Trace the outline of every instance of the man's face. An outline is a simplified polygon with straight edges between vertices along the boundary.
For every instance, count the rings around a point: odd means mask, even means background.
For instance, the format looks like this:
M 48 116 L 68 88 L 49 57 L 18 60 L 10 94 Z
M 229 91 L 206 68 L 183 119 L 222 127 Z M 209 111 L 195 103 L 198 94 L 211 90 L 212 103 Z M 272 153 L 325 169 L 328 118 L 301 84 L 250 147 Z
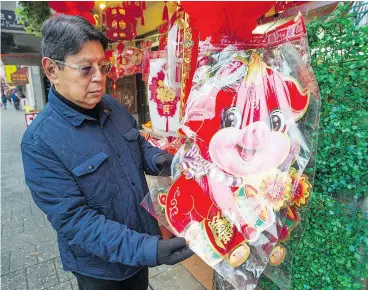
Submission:
M 58 93 L 59 93 L 67 99 L 81 107 L 88 109 L 92 109 L 100 102 L 105 89 L 106 75 L 102 75 L 98 66 L 105 62 L 105 54 L 102 46 L 99 41 L 88 41 L 83 44 L 81 49 L 77 54 L 68 56 L 65 58 L 65 62 L 82 66 L 94 66 L 96 71 L 92 77 L 83 77 L 78 69 L 65 66 L 61 69 L 56 69 L 55 72 L 56 77 L 53 82 Z

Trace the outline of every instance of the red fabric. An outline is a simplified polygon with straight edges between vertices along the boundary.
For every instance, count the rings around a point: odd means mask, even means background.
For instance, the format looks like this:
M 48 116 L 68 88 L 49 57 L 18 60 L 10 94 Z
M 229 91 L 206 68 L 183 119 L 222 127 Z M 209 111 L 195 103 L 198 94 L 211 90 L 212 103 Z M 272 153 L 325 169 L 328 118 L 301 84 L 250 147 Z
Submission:
M 201 39 L 203 40 L 210 36 L 213 41 L 217 42 L 224 36 L 226 36 L 234 41 L 248 39 L 252 36 L 252 31 L 256 28 L 258 19 L 271 9 L 275 2 L 273 1 L 255 2 L 251 1 L 247 2 L 240 2 L 224 1 L 218 2 L 210 1 L 206 2 L 184 1 L 180 4 L 193 21 L 195 27 L 199 30 Z
M 87 20 L 87 21 L 93 25 L 96 25 L 96 21 L 94 17 L 91 13 L 87 12 L 81 12 L 80 16 L 81 16 Z
M 59 13 L 64 13 L 68 11 L 69 9 L 68 5 L 66 4 L 69 2 L 61 1 L 49 1 L 49 4 L 50 8 L 54 10 Z
M 56 12 L 65 14 L 70 15 L 81 16 L 84 18 L 89 22 L 95 26 L 96 22 L 93 16 L 90 12 L 94 7 L 95 4 L 94 1 L 82 1 L 84 2 L 76 1 L 49 1 L 49 5 L 51 9 L 55 10 Z

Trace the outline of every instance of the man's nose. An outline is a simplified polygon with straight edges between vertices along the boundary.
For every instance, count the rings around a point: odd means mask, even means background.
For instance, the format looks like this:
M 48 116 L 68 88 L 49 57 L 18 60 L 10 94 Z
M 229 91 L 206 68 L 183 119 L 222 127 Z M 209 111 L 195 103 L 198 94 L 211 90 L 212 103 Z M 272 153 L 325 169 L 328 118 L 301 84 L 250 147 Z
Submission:
M 93 83 L 94 82 L 98 82 L 102 81 L 104 76 L 103 76 L 99 67 L 97 67 L 97 69 L 94 74 L 92 78 Z

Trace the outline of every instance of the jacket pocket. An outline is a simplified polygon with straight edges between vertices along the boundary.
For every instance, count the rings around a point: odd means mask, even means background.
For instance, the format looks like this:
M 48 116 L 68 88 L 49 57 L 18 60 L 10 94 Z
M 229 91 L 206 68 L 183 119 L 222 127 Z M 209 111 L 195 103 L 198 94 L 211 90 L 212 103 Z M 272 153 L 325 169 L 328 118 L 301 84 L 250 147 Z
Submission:
M 114 174 L 109 167 L 109 163 L 108 156 L 104 152 L 100 151 L 95 154 L 89 157 L 80 163 L 71 170 L 75 176 L 86 198 L 89 205 L 100 205 L 109 202 L 110 200 L 115 194 L 119 189 L 119 187 L 115 179 Z
M 107 272 L 108 268 L 108 263 L 107 259 L 100 258 L 86 251 L 75 245 L 72 245 L 71 248 L 73 252 L 73 254 L 76 258 L 77 264 L 77 270 L 84 274 L 88 274 L 98 276 L 105 276 Z
M 140 134 L 139 130 L 135 129 L 137 128 L 132 128 L 123 134 L 123 137 L 128 141 L 127 143 L 133 158 L 138 168 L 142 168 L 143 166 L 141 153 L 139 143 L 138 138 Z

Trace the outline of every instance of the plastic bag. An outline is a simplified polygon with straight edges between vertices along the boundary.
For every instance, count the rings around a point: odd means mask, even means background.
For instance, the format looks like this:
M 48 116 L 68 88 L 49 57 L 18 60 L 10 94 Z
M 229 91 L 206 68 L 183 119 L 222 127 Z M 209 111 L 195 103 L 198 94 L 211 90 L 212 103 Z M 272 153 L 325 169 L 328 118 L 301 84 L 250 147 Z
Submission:
M 282 244 L 289 238 L 291 232 L 301 221 L 301 208 L 306 207 L 311 194 L 313 177 L 305 174 L 306 169 L 314 165 L 314 160 L 319 113 L 318 87 L 309 64 L 304 18 L 300 17 L 266 34 L 254 37 L 249 42 L 230 44 L 223 43 L 215 45 L 208 40 L 200 43 L 197 64 L 179 133 L 188 139 L 176 154 L 172 166 L 173 183 L 160 187 L 160 195 L 152 194 L 157 189 L 151 186 L 151 195 L 158 220 L 167 226 L 175 235 L 185 237 L 191 249 L 236 289 L 254 289 L 261 274 L 265 273 L 282 288 L 289 288 L 292 252 Z M 285 261 L 285 268 L 279 266 Z

